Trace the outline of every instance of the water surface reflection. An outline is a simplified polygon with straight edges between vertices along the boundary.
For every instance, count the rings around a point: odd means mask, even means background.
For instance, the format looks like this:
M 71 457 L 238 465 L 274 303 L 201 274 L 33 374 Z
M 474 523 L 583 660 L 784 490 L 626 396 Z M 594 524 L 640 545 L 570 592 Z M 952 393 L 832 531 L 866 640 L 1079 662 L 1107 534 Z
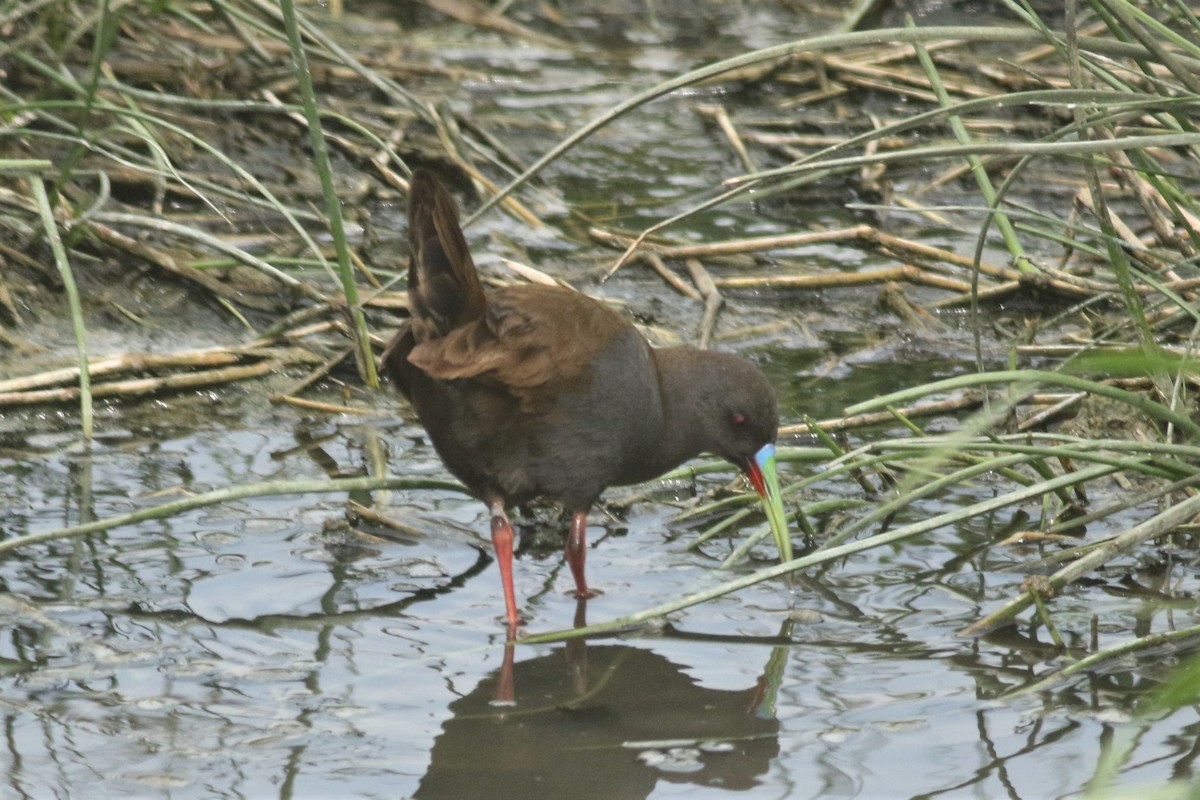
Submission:
M 450 713 L 434 743 L 430 764 L 414 796 L 423 798 L 480 797 L 578 797 L 586 785 L 609 797 L 631 798 L 648 797 L 660 781 L 742 791 L 759 785 L 779 751 L 778 728 L 766 679 L 738 691 L 701 687 L 683 668 L 651 650 L 625 645 L 597 645 L 576 641 L 542 656 L 526 659 L 491 673 L 472 691 L 449 705 Z

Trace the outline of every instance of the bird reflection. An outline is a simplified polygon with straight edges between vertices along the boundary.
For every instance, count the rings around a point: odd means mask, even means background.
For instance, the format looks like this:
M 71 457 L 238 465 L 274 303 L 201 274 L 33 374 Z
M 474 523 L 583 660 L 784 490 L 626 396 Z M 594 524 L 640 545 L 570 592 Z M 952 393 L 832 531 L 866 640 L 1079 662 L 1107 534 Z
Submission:
M 755 787 L 779 752 L 778 723 L 773 714 L 773 691 L 782 662 L 773 656 L 756 684 L 737 691 L 702 688 L 678 665 L 651 650 L 623 645 L 590 645 L 579 638 L 543 656 L 516 662 L 511 644 L 502 665 L 469 694 L 451 703 L 451 714 L 434 743 L 430 765 L 414 797 L 423 798 L 564 798 L 584 795 L 627 798 L 648 796 L 659 780 L 740 790 Z M 576 620 L 581 622 L 584 604 L 581 600 Z

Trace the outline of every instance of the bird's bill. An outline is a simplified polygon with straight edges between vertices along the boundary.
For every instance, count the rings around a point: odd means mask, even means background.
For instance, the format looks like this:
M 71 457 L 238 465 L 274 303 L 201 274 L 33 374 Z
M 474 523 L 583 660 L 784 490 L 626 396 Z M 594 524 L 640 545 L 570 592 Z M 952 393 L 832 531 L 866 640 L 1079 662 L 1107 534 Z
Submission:
M 786 562 L 793 559 L 791 542 L 781 498 L 781 494 L 776 471 L 775 446 L 768 442 L 748 462 L 745 470 L 749 479 L 759 496 L 776 543 L 781 561 Z

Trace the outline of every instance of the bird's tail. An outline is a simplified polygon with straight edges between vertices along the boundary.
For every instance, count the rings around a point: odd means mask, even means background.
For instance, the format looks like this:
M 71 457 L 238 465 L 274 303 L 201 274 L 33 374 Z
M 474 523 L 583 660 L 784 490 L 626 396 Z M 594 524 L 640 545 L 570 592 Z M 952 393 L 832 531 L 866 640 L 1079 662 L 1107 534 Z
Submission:
M 485 312 L 486 304 L 482 286 L 459 224 L 458 209 L 452 196 L 432 173 L 420 169 L 414 171 L 411 181 L 408 210 L 410 250 L 411 256 L 408 277 L 408 289 L 413 332 L 418 342 L 441 336 L 458 327 L 482 317 Z

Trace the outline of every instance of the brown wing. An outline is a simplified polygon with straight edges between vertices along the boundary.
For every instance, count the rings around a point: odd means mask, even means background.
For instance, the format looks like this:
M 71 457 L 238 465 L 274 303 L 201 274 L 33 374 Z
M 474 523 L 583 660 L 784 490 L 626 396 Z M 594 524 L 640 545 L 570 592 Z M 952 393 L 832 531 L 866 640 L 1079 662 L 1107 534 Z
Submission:
M 529 285 L 503 288 L 486 294 L 487 307 L 483 318 L 453 330 L 444 336 L 418 343 L 408 355 L 408 361 L 432 377 L 444 380 L 474 378 L 501 385 L 519 395 L 522 391 L 552 381 L 571 381 L 629 324 L 617 314 L 586 295 L 565 288 Z

